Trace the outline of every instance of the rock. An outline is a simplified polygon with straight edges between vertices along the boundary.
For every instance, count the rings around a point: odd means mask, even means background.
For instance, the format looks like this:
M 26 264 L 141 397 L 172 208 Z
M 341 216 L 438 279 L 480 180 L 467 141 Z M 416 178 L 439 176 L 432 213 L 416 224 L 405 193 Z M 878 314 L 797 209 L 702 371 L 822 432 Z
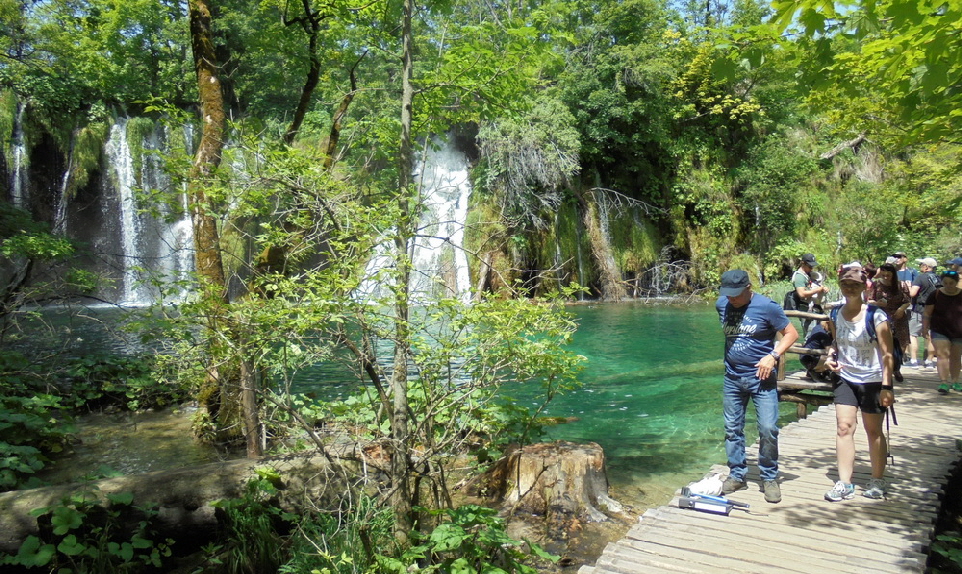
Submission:
M 96 481 L 0 493 L 0 551 L 15 554 L 25 537 L 39 533 L 37 519 L 29 514 L 35 508 L 58 506 L 65 497 L 88 492 L 103 501 L 108 493 L 132 492 L 134 506 L 155 506 L 160 537 L 170 536 L 179 539 L 192 539 L 201 543 L 212 536 L 218 524 L 212 503 L 219 500 L 241 497 L 250 479 L 257 476 L 256 469 L 263 467 L 273 468 L 279 473 L 282 483 L 281 504 L 292 509 L 307 500 L 316 502 L 340 494 L 346 477 L 362 478 L 363 471 L 341 458 L 335 467 L 329 459 L 314 453 L 219 462 L 171 470 L 130 475 Z M 354 466 L 352 471 L 341 465 Z

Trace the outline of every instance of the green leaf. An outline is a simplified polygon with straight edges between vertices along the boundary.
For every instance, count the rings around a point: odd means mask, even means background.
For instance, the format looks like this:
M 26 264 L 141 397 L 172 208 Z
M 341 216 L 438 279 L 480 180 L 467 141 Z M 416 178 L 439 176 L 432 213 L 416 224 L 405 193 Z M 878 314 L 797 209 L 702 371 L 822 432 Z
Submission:
M 87 549 L 86 545 L 78 541 L 75 535 L 71 534 L 63 539 L 57 546 L 58 551 L 68 556 L 76 556 L 82 554 Z
M 70 530 L 79 527 L 82 523 L 84 514 L 72 507 L 62 506 L 54 509 L 51 518 L 51 522 L 54 527 L 53 532 L 58 535 L 66 534 Z
M 108 493 L 106 496 L 109 501 L 114 504 L 129 506 L 133 501 L 134 496 L 132 492 L 121 492 L 119 493 Z
M 56 549 L 53 544 L 44 544 L 35 536 L 28 536 L 21 545 L 16 558 L 18 564 L 30 567 L 39 567 L 47 565 L 54 556 Z

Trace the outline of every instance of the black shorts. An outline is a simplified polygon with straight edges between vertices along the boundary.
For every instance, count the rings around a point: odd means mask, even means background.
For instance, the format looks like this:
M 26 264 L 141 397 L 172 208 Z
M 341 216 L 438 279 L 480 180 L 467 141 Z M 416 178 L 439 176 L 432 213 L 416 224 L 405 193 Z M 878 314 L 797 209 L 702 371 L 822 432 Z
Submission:
M 834 403 L 838 405 L 845 405 L 858 407 L 864 414 L 881 414 L 887 410 L 880 405 L 880 394 L 882 386 L 882 382 L 858 384 L 851 383 L 842 379 L 834 385 Z

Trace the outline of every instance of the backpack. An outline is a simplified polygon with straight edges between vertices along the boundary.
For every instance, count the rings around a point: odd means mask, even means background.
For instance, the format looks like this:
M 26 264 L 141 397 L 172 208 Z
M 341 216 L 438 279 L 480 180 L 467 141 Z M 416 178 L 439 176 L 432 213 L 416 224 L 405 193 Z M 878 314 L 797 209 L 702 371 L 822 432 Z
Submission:
M 791 290 L 785 294 L 783 301 L 783 310 L 790 311 L 808 311 L 807 304 L 802 301 L 797 293 L 797 289 L 793 286 Z M 794 276 L 800 272 L 796 270 L 791 277 L 794 284 Z
M 869 335 L 870 339 L 873 343 L 877 341 L 877 334 L 874 322 L 874 317 L 875 313 L 879 308 L 874 305 L 868 305 L 865 317 L 865 323 L 866 331 Z M 895 371 L 897 371 L 902 364 L 903 356 L 903 351 L 897 338 L 893 336 L 893 358 Z M 837 324 L 837 319 L 842 305 L 833 307 L 830 311 L 830 317 L 833 324 Z
M 797 291 L 793 287 L 793 289 L 785 294 L 783 302 L 783 310 L 790 311 L 794 311 L 798 310 L 799 302 L 797 295 Z

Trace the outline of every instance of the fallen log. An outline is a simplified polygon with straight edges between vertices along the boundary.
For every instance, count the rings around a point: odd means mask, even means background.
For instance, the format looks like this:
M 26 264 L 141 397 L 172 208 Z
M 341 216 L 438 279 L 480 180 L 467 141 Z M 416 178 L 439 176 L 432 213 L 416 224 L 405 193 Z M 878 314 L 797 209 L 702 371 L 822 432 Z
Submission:
M 293 508 L 300 504 L 315 504 L 342 493 L 347 484 L 347 476 L 363 479 L 364 468 L 342 459 L 332 459 L 313 452 L 304 454 L 225 461 L 171 470 L 129 475 L 95 481 L 0 493 L 0 551 L 14 554 L 26 538 L 39 532 L 37 519 L 30 514 L 35 508 L 59 506 L 66 497 L 87 493 L 103 502 L 108 494 L 133 493 L 133 506 L 157 508 L 156 525 L 159 535 L 202 545 L 213 538 L 219 523 L 212 502 L 240 497 L 245 491 L 249 481 L 257 476 L 257 468 L 270 467 L 281 476 L 281 506 Z M 363 459 L 363 454 L 359 453 L 358 460 Z

